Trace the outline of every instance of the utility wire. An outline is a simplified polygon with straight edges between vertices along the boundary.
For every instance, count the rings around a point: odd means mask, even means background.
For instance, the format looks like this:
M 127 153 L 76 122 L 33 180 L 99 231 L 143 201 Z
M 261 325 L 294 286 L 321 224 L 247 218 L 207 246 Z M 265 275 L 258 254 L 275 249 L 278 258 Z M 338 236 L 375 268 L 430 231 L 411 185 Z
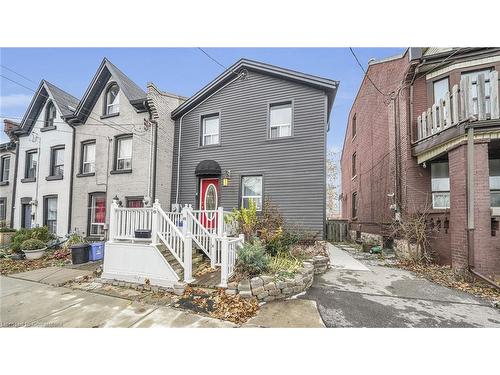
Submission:
M 222 68 L 226 70 L 228 68 L 214 58 L 203 49 L 199 47 L 197 48 L 203 53 L 210 59 L 218 65 L 222 67 Z
M 35 84 L 37 84 L 38 83 L 25 76 L 4 65 L 2 64 L 0 64 L 0 66 L 4 69 L 8 70 L 9 71 L 26 80 Z
M 360 62 L 358 58 L 355 53 L 351 47 L 349 47 L 350 52 L 351 52 L 355 59 L 357 63 L 361 69 L 364 73 L 367 78 L 378 92 L 384 96 L 388 96 L 390 95 L 386 94 L 380 90 L 372 80 Z

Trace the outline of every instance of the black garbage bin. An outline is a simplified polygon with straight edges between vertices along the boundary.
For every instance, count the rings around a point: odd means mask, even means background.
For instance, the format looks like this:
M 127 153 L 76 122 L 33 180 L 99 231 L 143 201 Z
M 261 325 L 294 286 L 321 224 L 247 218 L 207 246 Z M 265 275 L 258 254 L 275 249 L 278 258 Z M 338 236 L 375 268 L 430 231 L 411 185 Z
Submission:
M 151 238 L 151 230 L 147 229 L 139 229 L 135 230 L 135 238 L 144 238 L 146 239 Z
M 89 262 L 89 245 L 87 244 L 76 244 L 71 246 L 71 250 L 72 262 L 74 264 L 81 264 Z

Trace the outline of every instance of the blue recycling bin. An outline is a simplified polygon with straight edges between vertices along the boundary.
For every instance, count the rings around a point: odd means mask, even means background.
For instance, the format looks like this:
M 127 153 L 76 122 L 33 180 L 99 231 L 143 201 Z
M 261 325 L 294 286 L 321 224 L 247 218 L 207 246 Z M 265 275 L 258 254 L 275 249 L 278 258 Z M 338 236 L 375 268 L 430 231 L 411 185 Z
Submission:
M 90 244 L 89 253 L 89 261 L 95 261 L 103 259 L 104 253 L 104 242 L 95 242 L 97 243 L 92 243 Z

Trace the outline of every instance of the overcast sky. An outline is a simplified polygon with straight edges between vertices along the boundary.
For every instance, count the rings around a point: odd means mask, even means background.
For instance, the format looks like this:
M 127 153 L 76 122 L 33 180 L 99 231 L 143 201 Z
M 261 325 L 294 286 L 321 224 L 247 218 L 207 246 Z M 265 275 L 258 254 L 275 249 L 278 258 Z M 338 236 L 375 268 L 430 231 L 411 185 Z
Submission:
M 33 91 L 19 85 L 26 86 L 35 90 L 40 80 L 45 79 L 78 98 L 82 96 L 102 59 L 106 57 L 141 87 L 145 88 L 147 82 L 153 82 L 163 90 L 189 97 L 225 70 L 196 48 L 46 48 L 2 49 L 0 51 L 1 74 L 19 83 L 14 83 L 2 77 L 0 87 L 0 117 L 20 121 L 33 95 Z M 210 55 L 226 67 L 243 57 L 323 77 L 340 81 L 340 85 L 331 115 L 328 145 L 341 150 L 349 110 L 363 77 L 363 72 L 357 64 L 348 48 L 204 48 Z M 365 68 L 370 57 L 378 59 L 401 53 L 404 48 L 353 48 Z M 22 77 L 5 68 L 11 69 L 27 78 Z M 2 131 L 2 143 L 7 139 Z

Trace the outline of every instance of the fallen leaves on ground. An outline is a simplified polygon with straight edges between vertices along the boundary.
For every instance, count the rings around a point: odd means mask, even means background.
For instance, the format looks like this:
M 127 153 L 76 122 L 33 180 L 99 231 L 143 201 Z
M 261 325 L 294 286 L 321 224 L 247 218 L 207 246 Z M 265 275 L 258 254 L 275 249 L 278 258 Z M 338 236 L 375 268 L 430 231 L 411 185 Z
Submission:
M 324 256 L 328 256 L 328 253 L 326 249 L 326 241 L 317 241 L 312 245 L 308 245 L 298 244 L 291 247 L 290 252 L 293 256 L 307 258 L 311 258 L 318 255 Z
M 396 267 L 411 271 L 429 280 L 441 285 L 469 293 L 497 304 L 500 304 L 500 290 L 479 279 L 471 281 L 466 280 L 455 275 L 449 266 L 434 265 L 425 265 L 410 261 L 401 260 L 395 264 Z
M 8 258 L 4 258 L 0 259 L 0 274 L 5 275 L 17 273 L 39 269 L 43 268 L 56 266 L 60 266 L 71 263 L 71 260 L 69 251 L 61 250 L 57 250 L 53 252 L 48 252 L 45 256 L 40 259 L 32 260 L 13 260 Z
M 208 273 L 215 272 L 218 270 L 211 268 L 211 266 L 209 262 L 205 262 L 199 265 L 199 266 L 194 274 L 195 277 L 199 277 L 204 275 Z
M 191 310 L 197 312 L 205 313 L 214 318 L 226 320 L 238 324 L 244 323 L 256 314 L 259 308 L 258 302 L 255 298 L 245 299 L 238 295 L 230 295 L 226 294 L 224 289 L 219 289 L 215 291 L 211 291 L 195 288 L 187 287 L 183 296 L 173 306 Z

